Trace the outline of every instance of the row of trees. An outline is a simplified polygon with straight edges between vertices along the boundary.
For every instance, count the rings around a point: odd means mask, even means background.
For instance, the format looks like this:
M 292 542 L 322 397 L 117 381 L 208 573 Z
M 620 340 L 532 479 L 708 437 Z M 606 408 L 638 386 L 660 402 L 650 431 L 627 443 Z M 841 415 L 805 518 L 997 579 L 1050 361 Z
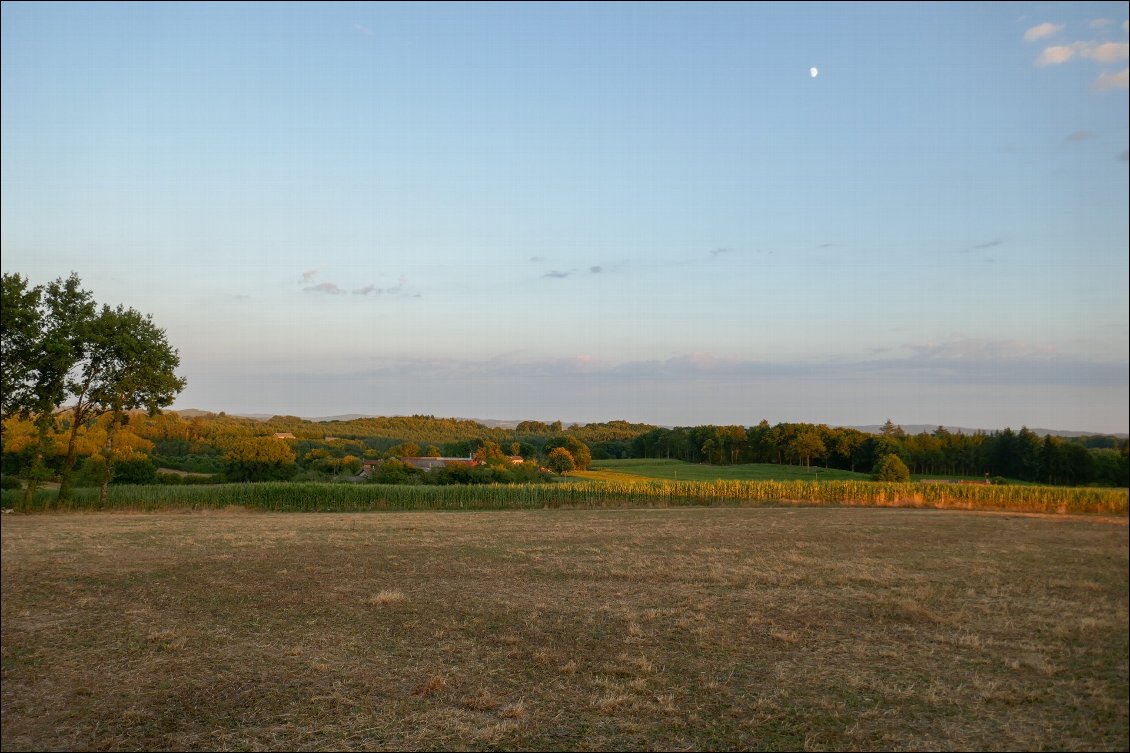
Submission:
M 1075 439 L 1039 435 L 1025 427 L 1015 433 L 1010 427 L 998 432 L 965 434 L 940 427 L 933 432 L 909 435 L 889 420 L 878 435 L 853 429 L 800 423 L 782 423 L 771 426 L 764 420 L 756 426 L 707 426 L 653 429 L 636 437 L 631 444 L 631 457 L 668 458 L 713 464 L 764 463 L 816 464 L 851 471 L 870 471 L 892 454 L 896 456 L 915 474 L 932 475 L 981 476 L 985 474 L 1056 485 L 1074 485 L 1094 482 L 1124 486 L 1130 483 L 1130 466 L 1127 461 L 1130 442 L 1111 437 Z
M 153 413 L 171 404 L 186 382 L 175 374 L 180 356 L 149 316 L 122 306 L 97 305 L 91 292 L 83 289 L 77 274 L 34 287 L 21 275 L 4 273 L 0 298 L 0 422 L 4 453 L 21 452 L 28 456 L 23 473 L 27 480 L 26 494 L 30 498 L 39 483 L 53 475 L 48 459 L 59 455 L 60 436 L 63 444 L 58 474 L 61 500 L 69 496 L 81 444 L 97 434 L 102 442 L 98 452 L 103 466 L 101 482 L 103 498 L 112 476 L 115 460 L 132 460 L 138 451 L 137 443 L 115 444 L 131 413 L 140 409 Z M 24 421 L 22 444 L 9 442 L 8 432 L 16 418 Z

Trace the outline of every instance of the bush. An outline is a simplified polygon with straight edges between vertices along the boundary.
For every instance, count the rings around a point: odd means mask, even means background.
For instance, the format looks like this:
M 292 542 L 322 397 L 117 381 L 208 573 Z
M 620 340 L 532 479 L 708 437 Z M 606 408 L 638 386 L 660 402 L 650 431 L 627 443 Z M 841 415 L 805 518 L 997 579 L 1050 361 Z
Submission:
M 872 479 L 877 481 L 892 482 L 907 482 L 911 479 L 909 470 L 903 461 L 895 454 L 888 454 L 876 464 L 872 472 Z
M 0 489 L 22 489 L 22 484 L 18 478 L 12 476 L 8 476 L 0 476 Z

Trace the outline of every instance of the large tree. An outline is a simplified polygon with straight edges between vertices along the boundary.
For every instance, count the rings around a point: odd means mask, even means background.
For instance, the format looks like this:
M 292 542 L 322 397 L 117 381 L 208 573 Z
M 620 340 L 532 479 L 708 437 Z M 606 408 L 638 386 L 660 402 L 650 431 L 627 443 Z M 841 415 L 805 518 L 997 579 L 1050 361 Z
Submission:
M 795 458 L 805 460 L 806 469 L 810 467 L 812 457 L 820 458 L 827 454 L 827 449 L 817 433 L 811 429 L 798 433 L 788 446 L 788 453 Z
M 573 459 L 578 470 L 587 470 L 592 460 L 588 446 L 575 437 L 568 435 L 561 435 L 552 438 L 544 444 L 543 451 L 548 457 L 554 448 L 562 447 L 567 450 Z
M 39 482 L 47 478 L 46 456 L 52 449 L 51 433 L 55 426 L 56 411 L 63 403 L 67 394 L 68 381 L 84 355 L 89 324 L 94 317 L 95 305 L 90 292 L 82 289 L 78 275 L 72 274 L 66 279 L 58 278 L 41 290 L 39 312 L 40 332 L 30 350 L 25 379 L 19 403 L 19 413 L 33 417 L 36 428 L 36 443 L 30 468 L 27 473 L 28 484 L 25 490 L 25 503 L 30 501 Z
M 547 463 L 547 467 L 556 473 L 561 474 L 566 474 L 577 467 L 574 456 L 564 447 L 556 447 L 549 452 Z
M 177 351 L 168 344 L 164 332 L 153 323 L 152 318 L 129 308 L 104 306 L 86 328 L 83 357 L 76 374 L 68 383 L 68 388 L 75 401 L 70 410 L 70 430 L 60 478 L 59 499 L 66 499 L 71 492 L 78 431 L 93 420 L 109 414 L 111 418 L 102 452 L 105 463 L 101 495 L 105 498 L 112 470 L 113 443 L 116 431 L 130 411 L 144 408 L 152 415 L 171 404 L 185 385 L 185 380 L 174 373 L 180 362 Z

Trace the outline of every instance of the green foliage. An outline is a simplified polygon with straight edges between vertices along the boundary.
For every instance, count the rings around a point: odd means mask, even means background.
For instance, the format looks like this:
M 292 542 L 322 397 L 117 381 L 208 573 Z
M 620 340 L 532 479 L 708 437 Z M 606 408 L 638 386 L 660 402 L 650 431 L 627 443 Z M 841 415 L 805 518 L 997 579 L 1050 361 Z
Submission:
M 0 476 L 0 489 L 9 490 L 17 490 L 22 489 L 22 484 L 18 478 L 8 475 Z
M 42 288 L 29 286 L 27 279 L 17 274 L 3 273 L 0 291 L 0 420 L 19 412 L 32 410 L 34 406 L 32 383 L 38 348 L 37 341 L 43 328 L 43 312 L 41 308 Z
M 565 447 L 556 447 L 549 452 L 547 463 L 548 468 L 558 474 L 563 474 L 576 468 L 576 463 L 572 454 Z
M 587 470 L 591 464 L 592 457 L 588 446 L 572 435 L 559 435 L 548 440 L 543 448 L 547 458 L 551 456 L 554 449 L 561 448 L 567 450 L 578 470 Z
M 255 482 L 285 480 L 292 478 L 297 471 L 294 453 L 285 441 L 269 437 L 257 437 L 244 440 L 236 444 L 225 454 L 227 478 L 232 481 L 251 481 Z
M 877 481 L 892 482 L 907 482 L 911 479 L 909 470 L 903 461 L 897 455 L 892 453 L 883 458 L 874 468 L 872 474 L 872 479 Z

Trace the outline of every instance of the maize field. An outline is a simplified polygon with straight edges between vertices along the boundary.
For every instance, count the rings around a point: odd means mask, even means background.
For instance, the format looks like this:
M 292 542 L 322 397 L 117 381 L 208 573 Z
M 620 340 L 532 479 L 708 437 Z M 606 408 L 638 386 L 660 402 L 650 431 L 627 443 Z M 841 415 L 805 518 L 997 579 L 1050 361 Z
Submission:
M 267 511 L 296 512 L 541 509 L 713 506 L 768 506 L 775 505 L 901 507 L 1053 513 L 1091 513 L 1127 516 L 1129 492 L 1125 489 L 1036 486 L 958 485 L 853 481 L 637 481 L 633 480 L 525 485 L 452 485 L 448 486 L 265 482 L 201 486 L 112 486 L 106 506 L 100 503 L 97 489 L 75 489 L 72 499 L 60 503 L 54 490 L 42 490 L 26 505 L 20 490 L 4 490 L 2 506 L 16 512 L 116 510 L 121 511 L 146 511 L 216 509 L 234 506 Z

